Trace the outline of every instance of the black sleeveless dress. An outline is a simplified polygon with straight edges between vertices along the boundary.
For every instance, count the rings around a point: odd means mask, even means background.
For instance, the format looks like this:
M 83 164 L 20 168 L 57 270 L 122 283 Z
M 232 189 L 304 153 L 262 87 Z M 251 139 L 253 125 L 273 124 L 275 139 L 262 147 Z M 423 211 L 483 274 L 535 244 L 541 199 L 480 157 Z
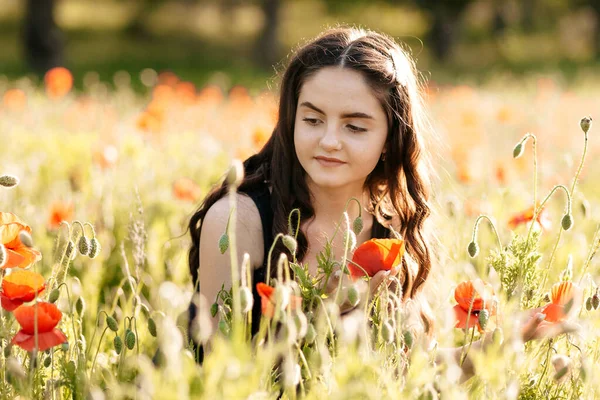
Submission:
M 252 313 L 252 323 L 251 332 L 254 336 L 259 330 L 261 314 L 261 299 L 256 288 L 256 284 L 260 282 L 266 283 L 267 257 L 274 238 L 272 233 L 273 217 L 273 210 L 271 204 L 271 195 L 266 181 L 264 184 L 250 191 L 243 192 L 254 201 L 260 215 L 262 225 L 265 261 L 261 267 L 254 269 L 252 281 L 253 304 Z M 389 231 L 374 218 L 371 233 L 371 238 L 388 238 Z M 203 363 L 203 351 L 202 346 L 197 344 L 190 335 L 189 335 L 196 358 L 197 363 Z M 197 306 L 191 301 L 188 311 L 188 332 L 191 333 L 191 323 L 195 318 L 197 314 Z

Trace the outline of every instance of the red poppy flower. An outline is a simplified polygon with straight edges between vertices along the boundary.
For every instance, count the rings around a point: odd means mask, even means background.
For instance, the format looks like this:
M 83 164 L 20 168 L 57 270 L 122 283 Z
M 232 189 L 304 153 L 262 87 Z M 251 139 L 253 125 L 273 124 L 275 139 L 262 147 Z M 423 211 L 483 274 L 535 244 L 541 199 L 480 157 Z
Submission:
M 491 316 L 496 314 L 497 301 L 492 286 L 488 283 L 483 282 L 480 278 L 474 281 L 466 281 L 459 284 L 455 289 L 454 296 L 458 304 L 453 308 L 456 319 L 455 328 L 467 329 L 474 326 L 478 327 L 479 331 L 484 331 L 479 323 L 479 313 L 484 309 L 488 311 Z
M 264 316 L 270 318 L 274 317 L 276 301 L 275 296 L 275 288 L 272 287 L 261 282 L 256 285 L 257 291 L 261 298 L 261 311 Z M 302 298 L 294 295 L 290 295 L 289 302 L 287 307 L 291 307 L 292 310 L 298 309 L 300 306 L 301 308 Z
M 192 180 L 188 178 L 178 178 L 173 184 L 173 193 L 174 197 L 178 199 L 183 201 L 196 202 L 200 198 L 201 194 L 201 190 L 197 183 Z
M 532 205 L 531 207 L 512 216 L 508 223 L 510 228 L 514 229 L 518 226 L 529 222 L 533 220 L 534 209 Z M 536 221 L 541 227 L 544 230 L 549 230 L 551 227 L 551 222 L 545 209 L 542 209 L 537 216 Z
M 73 85 L 73 77 L 70 71 L 63 67 L 57 67 L 49 70 L 45 75 L 44 80 L 46 88 L 46 92 L 49 97 L 55 99 L 61 98 L 67 94 L 71 89 Z
M 561 322 L 568 318 L 568 314 L 565 310 L 566 305 L 571 302 L 570 311 L 576 309 L 576 305 L 574 303 L 579 299 L 581 291 L 578 286 L 569 281 L 565 281 L 554 284 L 551 290 L 551 302 L 542 308 L 540 311 L 546 315 L 545 321 L 553 323 Z
M 19 346 L 27 351 L 33 351 L 35 347 L 35 331 L 36 311 L 37 313 L 37 333 L 38 351 L 43 351 L 67 341 L 66 336 L 59 330 L 55 328 L 62 317 L 62 314 L 54 304 L 45 302 L 41 302 L 31 306 L 19 306 L 13 313 L 16 319 L 22 328 L 13 338 L 11 343 Z
M 389 271 L 396 267 L 401 263 L 405 248 L 404 240 L 400 239 L 372 239 L 363 243 L 355 250 L 352 258 L 352 262 L 347 265 L 352 279 L 355 280 L 363 276 L 367 275 L 371 277 L 381 270 Z
M 37 294 L 41 293 L 45 288 L 45 284 L 43 276 L 32 271 L 26 270 L 16 270 L 2 280 L 2 292 L 0 292 L 0 296 L 2 308 L 8 311 L 12 311 L 24 303 L 33 300 Z
M 8 257 L 6 262 L 1 269 L 14 268 L 25 268 L 34 262 L 39 260 L 43 257 L 40 252 L 24 245 L 19 238 L 19 232 L 23 230 L 31 234 L 31 228 L 12 213 L 0 212 L 0 241 L 5 247 Z
M 50 209 L 50 213 L 48 223 L 49 229 L 58 229 L 62 221 L 67 221 L 72 219 L 74 211 L 74 207 L 73 203 L 69 202 L 60 201 L 56 201 L 51 205 Z

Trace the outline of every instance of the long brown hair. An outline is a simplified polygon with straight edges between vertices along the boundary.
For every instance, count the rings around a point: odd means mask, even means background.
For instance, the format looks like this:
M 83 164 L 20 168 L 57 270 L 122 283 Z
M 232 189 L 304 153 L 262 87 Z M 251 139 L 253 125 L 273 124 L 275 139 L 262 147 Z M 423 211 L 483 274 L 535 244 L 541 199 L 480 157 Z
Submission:
M 306 80 L 324 67 L 337 67 L 353 69 L 363 74 L 387 114 L 389 132 L 385 146 L 386 152 L 385 160 L 380 160 L 365 182 L 365 190 L 369 193 L 373 213 L 378 220 L 386 225 L 393 216 L 398 222 L 397 229 L 405 240 L 407 257 L 403 260 L 402 283 L 404 299 L 416 299 L 431 270 L 432 260 L 431 244 L 425 222 L 431 212 L 429 204 L 430 190 L 429 174 L 430 166 L 423 142 L 425 127 L 418 81 L 413 62 L 404 50 L 392 39 L 382 34 L 357 28 L 336 28 L 327 31 L 295 52 L 289 62 L 281 80 L 278 120 L 270 138 L 263 148 L 244 162 L 245 176 L 238 190 L 244 193 L 267 180 L 272 188 L 271 202 L 274 215 L 272 229 L 273 238 L 277 233 L 288 231 L 288 215 L 294 207 L 300 210 L 301 222 L 314 216 L 304 171 L 299 162 L 294 145 L 294 125 L 300 89 Z M 201 222 L 209 208 L 228 192 L 226 181 L 209 193 L 189 223 L 192 241 L 189 257 L 190 272 L 195 285 L 198 279 Z M 297 259 L 302 260 L 308 249 L 307 237 L 300 231 L 298 235 Z M 431 333 L 431 319 L 422 313 L 426 332 Z M 274 254 L 288 251 L 279 243 Z

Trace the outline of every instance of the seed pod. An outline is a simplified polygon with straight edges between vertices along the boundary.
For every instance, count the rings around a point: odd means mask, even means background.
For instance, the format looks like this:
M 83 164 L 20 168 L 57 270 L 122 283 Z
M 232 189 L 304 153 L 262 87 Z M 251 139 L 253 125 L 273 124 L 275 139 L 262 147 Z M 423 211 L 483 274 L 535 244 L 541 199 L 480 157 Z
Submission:
M 101 250 L 101 246 L 97 238 L 92 238 L 90 242 L 90 247 L 88 255 L 91 259 L 93 259 L 99 254 Z
M 362 232 L 364 224 L 362 219 L 359 215 L 353 222 L 353 224 L 352 229 L 355 234 L 358 235 Z
M 241 309 L 243 314 L 247 313 L 252 310 L 253 302 L 253 297 L 252 293 L 248 287 L 241 287 L 240 290 L 240 299 Z
M 412 348 L 412 347 L 414 340 L 413 336 L 411 332 L 411 331 L 406 330 L 403 334 L 403 338 L 404 342 L 408 349 Z
M 360 299 L 358 291 L 355 285 L 353 285 L 348 288 L 347 293 L 347 298 L 349 303 L 354 307 L 359 303 Z
M 573 219 L 571 214 L 568 214 L 564 215 L 561 221 L 562 228 L 566 231 L 570 229 L 572 227 L 573 223 Z
M 48 302 L 53 303 L 55 303 L 58 299 L 59 298 L 60 292 L 58 288 L 54 288 L 50 293 L 48 298 Z
M 79 297 L 76 302 L 76 310 L 79 315 L 82 316 L 85 309 L 85 303 L 82 297 Z
M 0 176 L 0 186 L 6 187 L 9 188 L 13 187 L 19 184 L 19 180 L 16 176 L 10 175 L 4 175 Z
M 19 233 L 19 239 L 21 242 L 21 243 L 27 247 L 31 248 L 35 245 L 33 245 L 33 240 L 30 234 L 30 233 L 25 230 L 21 230 Z
M 47 356 L 44 360 L 43 364 L 44 366 L 44 367 L 48 368 L 51 364 L 52 361 L 50 356 Z
M 390 343 L 394 340 L 394 331 L 392 327 L 389 323 L 389 322 L 386 321 L 382 324 L 381 329 L 381 336 L 384 341 L 385 342 L 389 344 Z
M 313 343 L 317 336 L 317 333 L 315 328 L 313 324 L 311 323 L 309 323 L 307 329 L 307 331 L 305 337 L 306 343 L 310 344 Z
M 297 249 L 297 243 L 294 237 L 293 237 L 289 235 L 285 235 L 282 237 L 282 241 L 285 246 L 290 252 L 290 253 L 295 254 Z
M 227 250 L 229 246 L 229 238 L 227 234 L 228 233 L 223 233 L 220 238 L 218 244 L 221 254 L 224 254 Z
M 471 258 L 472 256 L 472 258 L 476 257 L 479 251 L 479 247 L 477 243 L 474 241 L 472 241 L 468 246 L 468 252 Z
M 126 332 L 125 337 L 125 343 L 128 349 L 132 350 L 134 348 L 136 340 L 136 338 L 135 334 L 132 330 L 128 329 Z
M 0 243 L 0 267 L 3 267 L 6 263 L 8 259 L 7 252 L 4 245 Z
M 148 321 L 148 330 L 150 334 L 154 337 L 157 337 L 157 329 L 156 324 L 153 318 L 149 318 Z
M 112 316 L 108 315 L 106 317 L 106 323 L 109 328 L 110 329 L 114 332 L 117 332 L 118 330 L 118 324 L 117 322 Z
M 81 255 L 87 256 L 89 254 L 90 250 L 90 241 L 83 235 L 79 238 L 78 245 L 78 249 Z
M 583 132 L 587 134 L 592 124 L 592 118 L 588 116 L 589 117 L 585 117 L 580 120 L 580 126 Z
M 211 316 L 214 318 L 216 315 L 218 311 L 218 305 L 215 301 L 215 303 L 213 303 L 210 309 Z
M 484 309 L 480 311 L 478 317 L 478 321 L 481 328 L 482 329 L 484 330 L 487 325 L 488 320 L 490 315 L 488 310 L 486 309 Z
M 591 311 L 592 307 L 592 299 L 593 298 L 589 297 L 586 299 L 585 306 L 587 311 Z
M 123 346 L 123 344 L 122 340 L 120 336 L 115 336 L 113 343 L 114 348 L 117 354 L 120 354 L 122 350 Z
M 600 305 L 600 299 L 598 295 L 599 294 L 594 294 L 591 299 L 592 299 L 591 302 L 594 309 L 595 311 Z
M 516 158 L 520 157 L 523 154 L 524 150 L 522 142 L 520 142 L 514 147 L 513 152 L 513 157 Z

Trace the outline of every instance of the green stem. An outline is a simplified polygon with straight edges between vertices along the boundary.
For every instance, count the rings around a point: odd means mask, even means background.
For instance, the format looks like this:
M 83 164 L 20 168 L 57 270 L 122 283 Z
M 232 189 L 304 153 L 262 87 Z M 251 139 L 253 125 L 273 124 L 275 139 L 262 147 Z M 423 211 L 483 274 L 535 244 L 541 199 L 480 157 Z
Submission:
M 502 251 L 502 243 L 499 237 L 499 235 L 493 222 L 487 215 L 480 215 L 476 220 L 474 226 L 472 236 L 472 242 L 475 242 L 477 236 L 479 223 L 482 219 L 486 219 L 489 223 L 497 240 L 499 251 Z
M 353 197 L 349 198 L 351 199 L 348 199 L 345 205 L 344 209 L 344 213 L 346 213 L 348 208 L 348 206 L 351 201 L 355 201 L 358 205 L 359 213 L 358 217 L 362 217 L 362 206 L 360 202 L 357 198 Z M 332 244 L 334 242 L 333 241 L 338 231 L 341 224 L 343 217 L 344 219 L 344 215 L 343 213 L 337 224 L 333 234 L 330 240 Z M 350 227 L 349 223 L 347 227 Z
M 347 269 L 346 264 L 347 260 L 348 250 L 350 231 L 349 217 L 347 212 L 345 210 L 344 214 L 343 214 L 346 220 L 347 226 L 345 239 L 344 254 L 342 261 L 342 264 L 340 270 L 340 276 L 337 290 L 336 291 L 335 302 L 337 303 L 339 298 L 339 294 L 341 291 L 345 270 Z
M 94 358 L 90 372 L 90 379 L 91 379 L 94 369 L 96 361 L 99 351 L 100 346 L 102 342 L 102 340 L 105 334 L 108 329 L 108 325 L 107 327 L 105 327 L 100 337 L 96 353 L 94 357 Z
M 272 253 L 275 247 L 277 240 L 284 236 L 283 235 L 282 233 L 278 233 L 275 237 L 273 242 L 269 250 L 267 264 L 266 284 L 270 286 L 270 279 L 271 265 Z
M 583 267 L 579 283 L 580 285 L 583 278 L 584 277 L 588 267 L 600 246 L 600 235 L 599 237 L 600 229 L 600 224 L 599 224 L 594 234 L 592 241 L 591 247 Z

